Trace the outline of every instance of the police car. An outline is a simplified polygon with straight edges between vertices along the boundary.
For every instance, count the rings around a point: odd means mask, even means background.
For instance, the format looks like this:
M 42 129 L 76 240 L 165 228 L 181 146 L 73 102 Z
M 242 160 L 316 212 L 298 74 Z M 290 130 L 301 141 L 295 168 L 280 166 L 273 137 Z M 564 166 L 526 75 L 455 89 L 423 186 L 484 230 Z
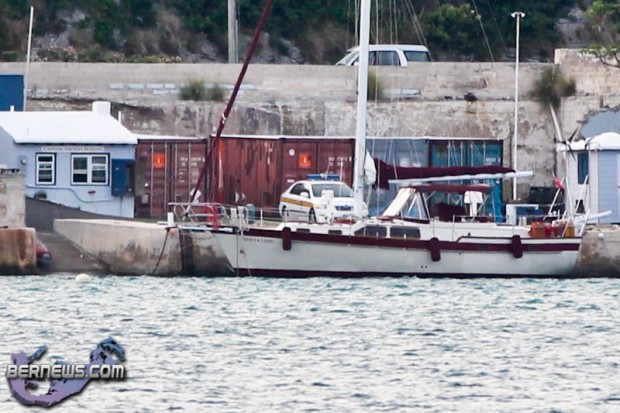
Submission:
M 310 222 L 328 222 L 334 219 L 350 217 L 353 213 L 353 191 L 347 184 L 333 179 L 338 179 L 338 175 L 309 175 L 310 179 L 298 181 L 292 184 L 280 197 L 279 210 L 280 214 L 284 220 L 306 220 Z M 369 214 L 365 205 L 363 215 Z

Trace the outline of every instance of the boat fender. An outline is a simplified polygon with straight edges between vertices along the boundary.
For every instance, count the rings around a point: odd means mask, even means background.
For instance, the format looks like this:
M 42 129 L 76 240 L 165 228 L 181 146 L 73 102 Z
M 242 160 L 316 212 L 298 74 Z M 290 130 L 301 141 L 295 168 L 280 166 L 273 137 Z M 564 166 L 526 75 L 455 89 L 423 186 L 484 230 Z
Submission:
M 290 227 L 284 227 L 282 231 L 282 247 L 284 251 L 290 251 L 292 248 L 292 232 Z
M 514 235 L 511 240 L 511 248 L 514 258 L 518 259 L 523 257 L 523 246 L 521 238 L 519 235 Z
M 439 239 L 435 237 L 434 237 L 429 240 L 429 249 L 431 256 L 431 258 L 433 262 L 437 262 L 441 260 L 441 253 Z

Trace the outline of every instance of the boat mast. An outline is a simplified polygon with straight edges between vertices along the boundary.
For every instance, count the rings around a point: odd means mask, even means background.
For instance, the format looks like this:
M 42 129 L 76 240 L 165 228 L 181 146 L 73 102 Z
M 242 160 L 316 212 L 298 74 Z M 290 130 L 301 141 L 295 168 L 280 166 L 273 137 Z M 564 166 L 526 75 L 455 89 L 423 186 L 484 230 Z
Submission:
M 358 67 L 356 127 L 355 150 L 353 183 L 354 195 L 354 203 L 353 214 L 356 216 L 362 216 L 364 199 L 363 189 L 364 181 L 364 167 L 366 151 L 365 145 L 366 135 L 367 100 L 368 78 L 370 22 L 370 0 L 361 0 L 360 23 L 359 60 Z
M 208 192 L 205 196 L 206 202 L 214 201 L 214 184 L 217 180 L 219 169 L 214 165 L 215 151 L 222 133 L 226 125 L 227 120 L 233 107 L 238 93 L 255 50 L 256 50 L 262 29 L 266 22 L 273 0 L 266 0 L 261 17 L 249 47 L 239 75 L 232 91 L 226 107 L 220 119 L 217 130 L 212 139 L 209 143 L 209 147 L 202 170 L 190 195 L 190 203 L 194 202 L 198 191 L 206 174 L 207 170 L 210 166 L 214 168 L 213 178 L 208 188 Z

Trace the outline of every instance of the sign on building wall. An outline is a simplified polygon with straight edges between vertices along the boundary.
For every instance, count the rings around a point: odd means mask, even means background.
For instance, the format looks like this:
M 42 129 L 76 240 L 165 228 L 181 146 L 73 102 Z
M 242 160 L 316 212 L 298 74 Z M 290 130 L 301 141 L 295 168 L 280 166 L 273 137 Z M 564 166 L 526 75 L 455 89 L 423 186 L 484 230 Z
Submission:
M 84 153 L 91 152 L 104 152 L 105 148 L 102 146 L 96 146 L 78 145 L 80 146 L 72 145 L 59 145 L 55 146 L 42 146 L 41 149 L 42 152 L 80 152 Z
M 154 153 L 153 156 L 152 166 L 156 169 L 161 169 L 165 167 L 166 158 L 165 154 L 159 153 Z

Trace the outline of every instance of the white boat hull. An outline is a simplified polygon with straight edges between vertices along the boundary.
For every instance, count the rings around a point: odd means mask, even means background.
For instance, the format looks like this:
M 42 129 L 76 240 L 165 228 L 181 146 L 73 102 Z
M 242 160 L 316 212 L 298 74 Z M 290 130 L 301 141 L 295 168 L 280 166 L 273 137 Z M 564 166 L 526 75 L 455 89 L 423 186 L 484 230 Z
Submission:
M 572 275 L 578 258 L 580 240 L 576 238 L 522 239 L 522 256 L 515 252 L 510 240 L 495 238 L 471 238 L 455 242 L 440 241 L 437 245 L 440 259 L 433 260 L 429 241 L 415 240 L 391 240 L 344 236 L 323 236 L 315 234 L 294 234 L 291 239 L 290 250 L 286 250 L 281 231 L 251 230 L 243 234 L 215 230 L 213 234 L 237 275 L 292 277 L 319 276 L 375 276 L 482 277 L 522 277 L 539 276 L 556 277 Z

